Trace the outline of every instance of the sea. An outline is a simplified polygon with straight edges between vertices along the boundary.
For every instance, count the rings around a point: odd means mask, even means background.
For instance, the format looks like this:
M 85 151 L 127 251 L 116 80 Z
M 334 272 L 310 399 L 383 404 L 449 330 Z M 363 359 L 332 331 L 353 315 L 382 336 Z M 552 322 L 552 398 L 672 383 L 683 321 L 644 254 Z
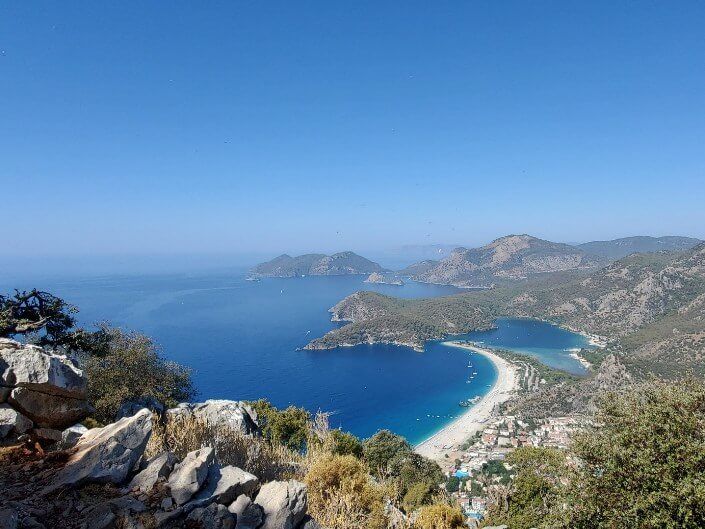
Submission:
M 441 340 L 427 343 L 423 353 L 407 347 L 375 344 L 320 351 L 301 350 L 311 340 L 342 324 L 331 322 L 329 310 L 337 301 L 359 290 L 369 290 L 403 298 L 426 298 L 459 293 L 456 287 L 407 282 L 402 286 L 363 283 L 364 276 L 274 278 L 248 282 L 243 273 L 172 274 L 121 275 L 41 279 L 38 284 L 20 281 L 10 285 L 0 282 L 1 291 L 7 293 L 14 288 L 37 288 L 51 292 L 79 308 L 78 321 L 87 327 L 103 320 L 122 328 L 144 332 L 155 340 L 163 356 L 191 368 L 199 400 L 216 399 L 251 400 L 265 398 L 278 407 L 301 406 L 312 412 L 319 410 L 330 413 L 330 424 L 365 438 L 382 429 L 392 430 L 415 444 L 434 434 L 464 411 L 457 403 L 487 393 L 498 375 L 492 363 L 479 354 L 443 345 Z M 583 373 L 583 367 L 569 355 L 570 349 L 588 346 L 586 338 L 541 321 L 501 318 L 493 330 L 467 334 L 459 337 L 532 355 L 548 365 L 577 374 Z

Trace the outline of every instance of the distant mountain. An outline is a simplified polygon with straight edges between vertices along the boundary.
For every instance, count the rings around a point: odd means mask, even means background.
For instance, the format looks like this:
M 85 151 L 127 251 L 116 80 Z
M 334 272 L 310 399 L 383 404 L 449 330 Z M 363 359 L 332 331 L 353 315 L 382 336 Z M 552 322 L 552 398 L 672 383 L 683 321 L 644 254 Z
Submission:
M 641 253 L 667 251 L 681 251 L 690 249 L 702 242 L 698 239 L 688 237 L 672 236 L 659 237 L 641 236 L 635 236 L 606 241 L 596 241 L 575 245 L 579 248 L 584 251 L 589 255 L 608 261 L 614 261 L 622 258 L 634 253 Z
M 419 276 L 427 272 L 438 265 L 441 261 L 433 260 L 425 260 L 420 262 L 410 265 L 403 269 L 398 271 L 397 274 L 401 276 L 405 276 L 414 277 Z
M 385 271 L 380 265 L 350 251 L 345 251 L 328 256 L 323 254 L 307 254 L 295 257 L 284 254 L 264 263 L 259 264 L 251 270 L 249 276 L 254 278 L 261 277 L 293 277 L 315 275 L 341 275 L 368 274 Z
M 473 249 L 457 248 L 448 256 L 433 266 L 428 261 L 411 266 L 399 273 L 404 274 L 411 270 L 413 279 L 432 283 L 449 284 L 461 287 L 490 287 L 496 283 L 522 279 L 532 275 L 553 272 L 587 269 L 594 267 L 597 263 L 594 259 L 589 258 L 583 250 L 569 245 L 547 241 L 527 235 L 511 235 L 500 238 L 485 246 Z

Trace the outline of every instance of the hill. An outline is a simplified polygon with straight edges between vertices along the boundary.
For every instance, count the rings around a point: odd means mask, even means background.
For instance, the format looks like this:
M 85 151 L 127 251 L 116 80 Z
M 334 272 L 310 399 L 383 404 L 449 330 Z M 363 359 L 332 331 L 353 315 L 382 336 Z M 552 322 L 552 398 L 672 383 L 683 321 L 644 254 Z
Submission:
M 383 268 L 379 264 L 358 255 L 350 251 L 345 251 L 328 256 L 323 254 L 307 254 L 295 257 L 284 254 L 264 263 L 259 264 L 250 271 L 249 276 L 253 278 L 264 277 L 293 277 L 315 275 L 339 275 L 370 274 L 374 272 L 382 272 Z
M 634 253 L 638 253 L 683 251 L 691 248 L 702 242 L 698 239 L 688 237 L 672 236 L 657 237 L 643 236 L 635 236 L 606 241 L 596 241 L 580 244 L 576 246 L 591 256 L 610 262 L 620 259 Z
M 608 337 L 609 351 L 618 353 L 635 376 L 650 373 L 673 375 L 690 370 L 705 373 L 705 365 L 701 360 L 705 352 L 705 242 L 683 253 L 658 253 L 630 255 L 585 277 L 577 278 L 561 273 L 492 289 L 427 300 L 402 300 L 370 293 L 357 293 L 347 297 L 331 309 L 334 320 L 353 322 L 310 343 L 309 348 L 329 348 L 357 343 L 387 342 L 402 343 L 420 348 L 425 340 L 440 338 L 448 334 L 487 328 L 498 315 L 538 318 L 554 322 L 579 332 Z
M 465 288 L 487 288 L 499 283 L 524 279 L 533 275 L 570 270 L 582 270 L 594 267 L 597 263 L 588 257 L 583 250 L 569 245 L 547 241 L 527 235 L 512 235 L 500 238 L 481 248 L 457 248 L 446 258 L 434 265 L 420 263 L 414 267 L 419 270 L 412 277 L 416 280 L 441 284 L 449 284 Z M 416 271 L 413 267 L 406 269 Z

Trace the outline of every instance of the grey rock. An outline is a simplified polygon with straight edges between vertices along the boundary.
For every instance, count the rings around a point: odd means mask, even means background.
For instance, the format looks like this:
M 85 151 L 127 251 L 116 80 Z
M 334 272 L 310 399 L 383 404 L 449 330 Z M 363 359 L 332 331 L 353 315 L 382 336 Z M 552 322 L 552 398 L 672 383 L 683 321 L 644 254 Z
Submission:
M 160 478 L 167 478 L 173 469 L 177 459 L 173 453 L 169 452 L 164 452 L 152 458 L 147 462 L 146 468 L 134 476 L 126 488 L 128 490 L 136 489 L 142 492 L 150 492 Z
M 15 509 L 11 508 L 0 509 L 0 529 L 17 529 L 19 525 L 18 513 Z
M 321 525 L 309 515 L 306 515 L 297 529 L 322 529 Z
M 141 458 L 152 432 L 151 413 L 147 410 L 143 410 L 131 418 L 126 418 L 102 428 L 91 429 L 82 436 L 65 466 L 58 472 L 53 481 L 43 492 L 46 494 L 64 486 L 74 486 L 88 482 L 121 484 Z
M 162 527 L 167 525 L 173 520 L 177 519 L 183 515 L 183 508 L 179 507 L 175 509 L 170 511 L 159 511 L 154 514 L 154 517 L 157 527 Z
M 202 507 L 214 502 L 226 505 L 230 504 L 239 496 L 243 494 L 250 494 L 257 488 L 259 481 L 257 477 L 234 466 L 227 466 L 222 468 L 215 464 L 210 467 L 207 478 L 203 487 L 193 498 L 189 503 L 196 507 Z
M 203 529 L 235 529 L 235 516 L 232 515 L 225 506 L 215 503 L 203 508 L 198 508 L 194 510 L 188 515 L 187 520 L 195 523 Z
M 108 504 L 99 504 L 99 505 L 83 513 L 85 522 L 82 526 L 83 529 L 115 529 L 117 521 L 117 517 Z
M 13 435 L 14 436 L 22 434 L 28 431 L 32 428 L 33 424 L 31 420 L 7 404 L 0 404 L 0 439 Z
M 265 518 L 265 514 L 263 509 L 261 506 L 251 502 L 240 515 L 236 515 L 236 529 L 257 529 L 261 527 Z
M 247 495 L 243 494 L 238 496 L 236 500 L 228 507 L 229 512 L 236 515 L 238 518 L 242 514 L 249 505 L 252 504 L 252 501 Z
M 80 424 L 76 424 L 67 428 L 62 432 L 61 439 L 57 448 L 63 450 L 67 449 L 72 448 L 85 433 L 88 432 L 88 428 Z
M 171 495 L 179 506 L 183 505 L 191 499 L 205 482 L 210 467 L 213 462 L 214 456 L 213 448 L 206 447 L 189 453 L 180 464 L 176 465 L 169 478 L 168 483 L 171 491 Z
M 172 498 L 171 497 L 167 497 L 162 500 L 162 501 L 160 505 L 161 509 L 165 511 L 169 510 L 174 506 L 174 502 Z
M 40 428 L 57 428 L 62 429 L 87 417 L 93 410 L 86 400 L 45 393 L 22 387 L 17 387 L 12 392 L 9 398 L 9 403 L 15 408 L 34 421 Z
M 62 437 L 62 432 L 63 431 L 49 428 L 35 428 L 32 433 L 39 439 L 45 442 L 50 443 L 56 443 L 61 441 Z
M 79 369 L 65 356 L 52 353 L 33 345 L 28 345 L 12 340 L 0 338 L 0 385 L 10 387 L 23 387 L 49 394 L 70 397 L 76 399 L 85 399 L 87 394 L 87 380 L 83 372 Z
M 265 515 L 264 529 L 294 529 L 303 519 L 306 514 L 307 506 L 307 489 L 305 484 L 295 480 L 275 481 L 265 484 L 260 490 L 254 502 L 263 508 Z
M 156 415 L 161 416 L 165 413 L 165 408 L 163 404 L 157 400 L 151 397 L 144 397 L 139 399 L 126 401 L 122 403 L 115 416 L 115 421 L 125 417 L 129 417 L 140 411 L 141 409 L 146 408 Z
M 260 435 L 261 432 L 258 425 L 256 412 L 247 404 L 241 401 L 219 400 L 208 400 L 203 403 L 183 403 L 175 408 L 166 411 L 166 421 L 194 418 L 204 422 L 208 426 L 226 429 L 248 435 Z

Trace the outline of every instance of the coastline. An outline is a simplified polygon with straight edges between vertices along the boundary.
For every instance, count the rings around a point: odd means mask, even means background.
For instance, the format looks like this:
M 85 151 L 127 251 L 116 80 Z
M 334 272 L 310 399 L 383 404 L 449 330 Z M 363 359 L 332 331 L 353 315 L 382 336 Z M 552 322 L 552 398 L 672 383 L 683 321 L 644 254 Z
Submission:
M 452 462 L 453 460 L 452 454 L 458 451 L 460 446 L 477 432 L 484 429 L 486 421 L 490 418 L 495 407 L 509 399 L 517 388 L 518 384 L 517 369 L 514 365 L 497 355 L 491 349 L 446 340 L 442 345 L 465 349 L 483 355 L 491 361 L 497 370 L 497 378 L 494 384 L 487 394 L 477 403 L 459 417 L 436 433 L 415 446 L 416 452 L 443 465 L 448 462 L 447 454 Z

